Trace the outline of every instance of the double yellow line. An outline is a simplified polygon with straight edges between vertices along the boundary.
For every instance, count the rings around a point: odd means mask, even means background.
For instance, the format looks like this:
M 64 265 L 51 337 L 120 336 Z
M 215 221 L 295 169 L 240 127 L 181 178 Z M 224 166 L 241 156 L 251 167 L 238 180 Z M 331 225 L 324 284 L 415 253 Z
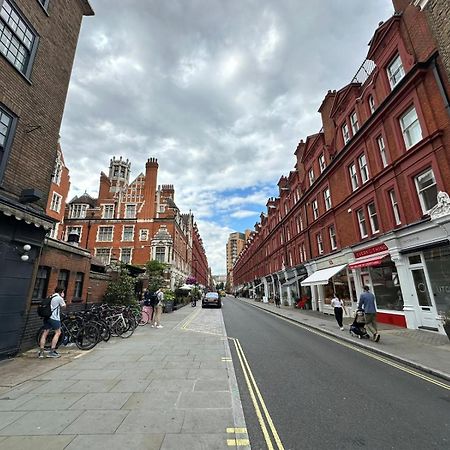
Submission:
M 238 339 L 229 337 L 229 339 L 233 341 L 244 375 L 250 395 L 256 414 L 259 423 L 268 449 L 273 450 L 276 448 L 279 450 L 284 450 L 283 445 L 260 392 L 240 343 Z

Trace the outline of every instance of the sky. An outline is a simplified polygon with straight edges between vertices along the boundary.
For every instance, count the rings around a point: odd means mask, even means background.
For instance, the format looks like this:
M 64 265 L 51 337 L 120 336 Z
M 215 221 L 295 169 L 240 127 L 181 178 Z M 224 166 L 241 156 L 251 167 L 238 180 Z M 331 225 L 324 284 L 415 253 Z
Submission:
M 61 131 L 61 144 L 71 178 L 71 197 L 86 192 L 97 197 L 100 171 L 107 172 L 111 156 L 127 158 L 131 161 L 131 179 L 145 171 L 145 162 L 150 157 L 156 157 L 159 163 L 158 184 L 174 184 L 175 201 L 182 213 L 193 211 L 213 274 L 224 274 L 226 265 L 225 245 L 230 233 L 254 228 L 269 197 L 278 195 L 277 183 L 282 175 L 288 175 L 295 165 L 294 153 L 299 141 L 320 130 L 321 123 L 318 109 L 328 90 L 337 90 L 349 83 L 366 57 L 369 42 L 380 21 L 388 19 L 394 13 L 391 0 L 202 0 L 89 0 L 96 14 L 83 20 Z

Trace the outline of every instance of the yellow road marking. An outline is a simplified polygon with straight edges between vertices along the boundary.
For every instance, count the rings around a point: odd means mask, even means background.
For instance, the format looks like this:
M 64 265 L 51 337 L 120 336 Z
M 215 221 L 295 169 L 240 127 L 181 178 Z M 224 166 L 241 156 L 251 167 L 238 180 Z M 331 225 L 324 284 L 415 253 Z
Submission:
M 250 443 L 248 439 L 227 439 L 227 445 L 230 446 L 238 446 L 236 447 L 243 446 L 249 446 L 250 444 Z
M 247 428 L 227 428 L 226 431 L 227 433 L 231 433 L 242 434 L 247 433 Z
M 387 358 L 352 344 L 329 335 L 321 331 L 310 328 L 287 318 L 275 315 L 276 317 L 305 330 L 334 342 L 338 344 L 363 354 L 400 370 L 428 382 L 436 385 L 447 390 L 450 390 L 450 385 L 446 383 L 436 380 L 418 371 L 391 360 Z M 259 308 L 267 313 L 269 312 Z
M 201 310 L 197 310 L 190 316 L 188 316 L 188 317 L 185 321 L 181 326 L 181 328 L 185 330 L 188 325 L 199 315 Z

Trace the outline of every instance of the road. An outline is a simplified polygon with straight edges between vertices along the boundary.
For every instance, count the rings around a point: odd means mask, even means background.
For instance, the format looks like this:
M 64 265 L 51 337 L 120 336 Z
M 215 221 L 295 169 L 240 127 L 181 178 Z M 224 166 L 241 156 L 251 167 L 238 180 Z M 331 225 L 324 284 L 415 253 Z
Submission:
M 251 444 L 253 450 L 272 448 L 277 449 L 435 449 L 450 448 L 450 391 L 378 361 L 375 357 L 368 356 L 254 307 L 227 296 L 223 303 L 223 316 L 230 343 Z M 252 374 L 273 424 L 272 430 L 262 406 L 260 416 L 267 430 L 266 437 L 258 420 L 258 414 L 248 388 L 245 373 L 250 381 Z M 257 391 L 254 395 L 257 404 L 261 405 Z M 242 370 L 246 358 L 249 370 Z

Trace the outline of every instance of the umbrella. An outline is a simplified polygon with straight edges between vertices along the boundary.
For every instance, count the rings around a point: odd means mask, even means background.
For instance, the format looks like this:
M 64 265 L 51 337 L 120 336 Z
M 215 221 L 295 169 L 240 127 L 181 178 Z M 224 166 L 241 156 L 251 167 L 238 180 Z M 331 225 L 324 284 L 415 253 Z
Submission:
M 185 284 L 180 287 L 177 289 L 186 290 L 190 290 L 195 286 L 191 285 Z

